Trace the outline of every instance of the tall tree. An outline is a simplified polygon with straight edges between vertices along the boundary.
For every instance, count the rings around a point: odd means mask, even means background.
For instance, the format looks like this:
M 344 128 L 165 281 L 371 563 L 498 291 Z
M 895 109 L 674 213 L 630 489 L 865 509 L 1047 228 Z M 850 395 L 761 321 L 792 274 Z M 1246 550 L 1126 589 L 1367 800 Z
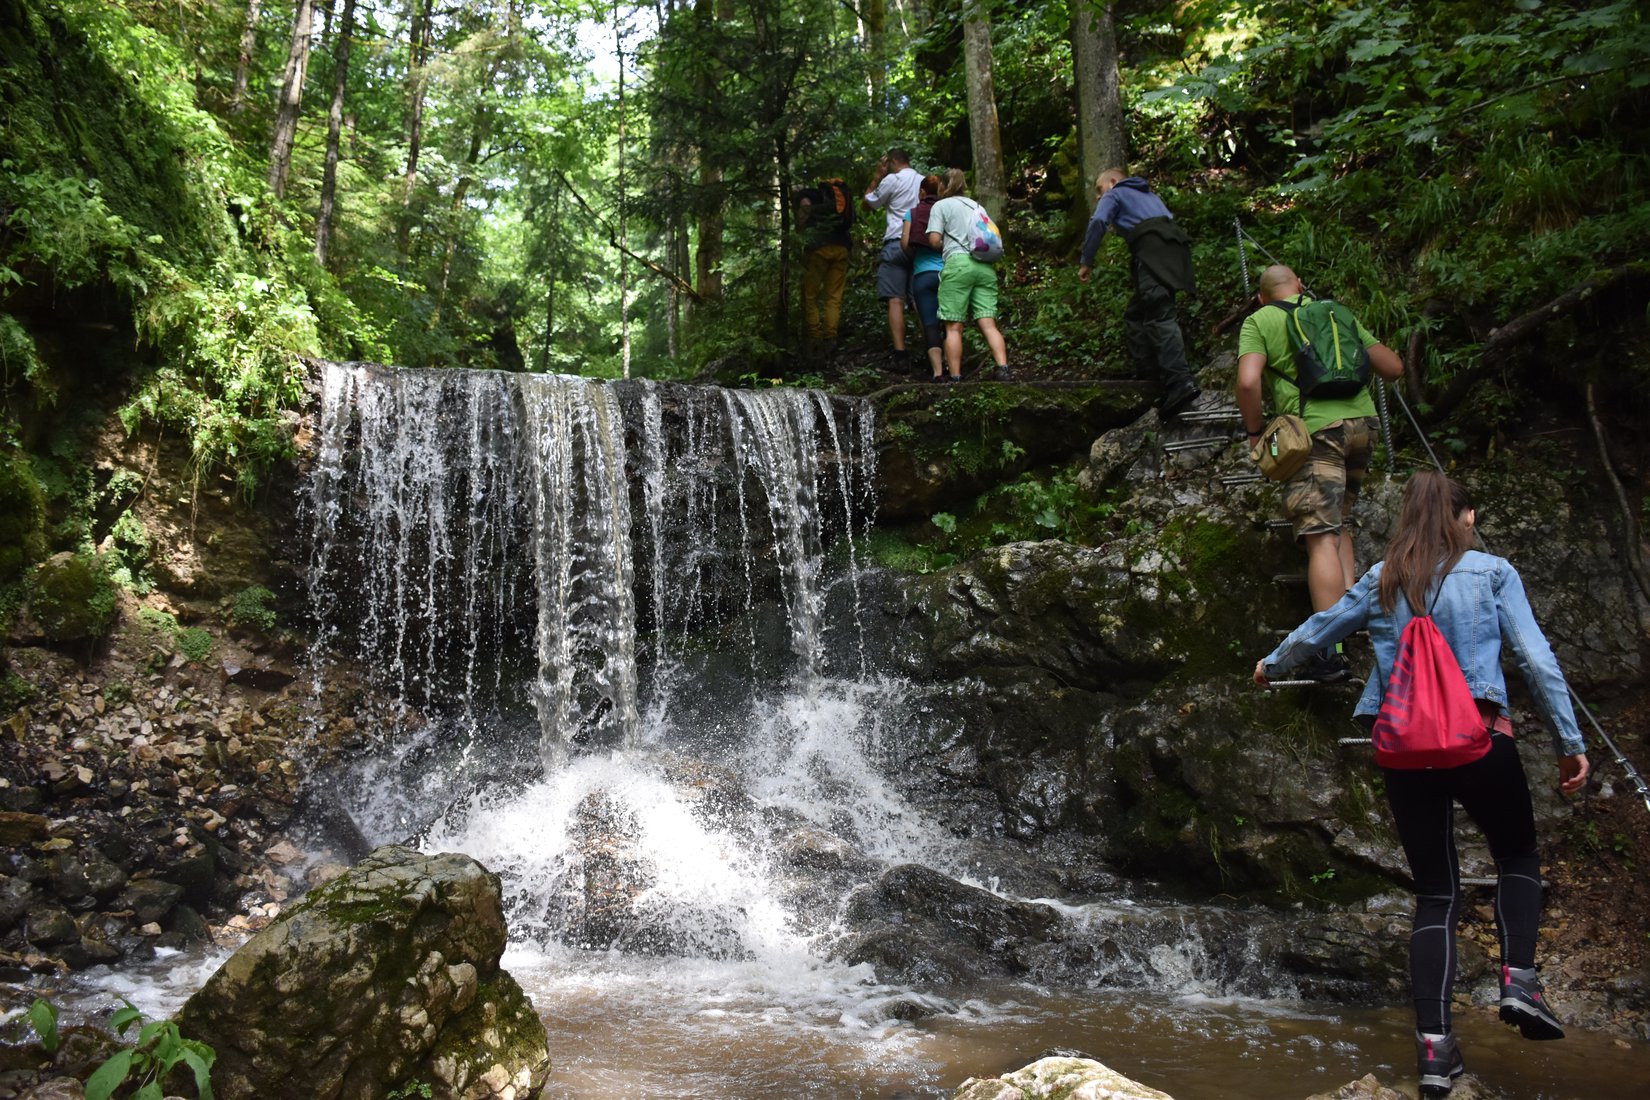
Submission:
M 701 193 L 698 241 L 695 258 L 695 287 L 701 301 L 711 302 L 720 301 L 723 295 L 722 274 L 724 219 L 724 171 L 718 155 L 707 142 L 699 142 L 699 185 Z M 706 36 L 712 33 L 712 23 L 731 19 L 731 10 L 726 10 L 720 0 L 693 0 L 697 31 Z M 707 57 L 698 70 L 697 86 L 704 102 L 709 103 L 715 86 L 715 63 Z
M 1109 0 L 1071 0 L 1071 38 L 1078 117 L 1078 134 L 1082 168 L 1086 183 L 1091 186 L 1100 172 L 1108 168 L 1125 168 L 1127 154 L 1121 95 L 1121 83 L 1114 20 L 1114 4 Z
M 408 105 L 405 120 L 407 155 L 403 176 L 402 203 L 404 211 L 398 230 L 398 249 L 404 257 L 408 250 L 411 228 L 410 208 L 414 195 L 423 134 L 423 119 L 427 89 L 426 67 L 432 35 L 433 0 L 408 0 L 409 36 L 407 77 L 406 75 Z
M 313 0 L 296 0 L 296 7 L 293 34 L 277 108 L 268 179 L 269 186 L 277 198 L 284 197 L 299 117 L 310 52 L 313 9 Z
M 968 109 L 973 156 L 975 196 L 995 220 L 1002 221 L 1006 211 L 1007 187 L 993 79 L 993 54 L 986 0 L 966 0 L 963 31 Z
M 356 0 L 344 0 L 339 30 L 334 43 L 334 84 L 328 119 L 328 129 L 319 212 L 316 225 L 315 254 L 318 262 L 324 266 L 327 262 L 333 227 L 340 147 Z
M 249 0 L 247 13 L 240 40 L 229 108 L 231 114 L 237 114 L 244 110 L 248 79 L 252 58 L 257 42 L 257 26 L 260 14 L 262 0 Z

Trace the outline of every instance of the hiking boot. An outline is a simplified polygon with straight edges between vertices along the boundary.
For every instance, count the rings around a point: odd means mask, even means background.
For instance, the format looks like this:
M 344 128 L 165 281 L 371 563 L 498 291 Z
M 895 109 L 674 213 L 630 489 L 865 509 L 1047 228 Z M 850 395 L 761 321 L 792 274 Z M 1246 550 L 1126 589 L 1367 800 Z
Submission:
M 1535 969 L 1515 969 L 1503 966 L 1499 1015 L 1502 1021 L 1519 1029 L 1523 1038 L 1530 1040 L 1555 1040 L 1565 1037 L 1563 1028 L 1545 1000 L 1543 986 Z
M 996 366 L 994 374 L 994 379 L 1001 382 L 1011 381 L 1014 376 L 1014 370 L 1009 366 L 1005 364 Z
M 1454 1036 L 1416 1032 L 1417 1067 L 1421 1096 L 1447 1096 L 1453 1088 L 1454 1081 L 1464 1073 L 1464 1062 Z
M 1197 387 L 1188 385 L 1184 388 L 1173 390 L 1165 394 L 1159 407 L 1160 418 L 1173 419 L 1183 412 L 1188 410 L 1197 400 L 1201 392 Z
M 1295 678 L 1323 683 L 1338 683 L 1351 677 L 1350 666 L 1343 654 L 1331 654 L 1315 653 L 1300 666 Z

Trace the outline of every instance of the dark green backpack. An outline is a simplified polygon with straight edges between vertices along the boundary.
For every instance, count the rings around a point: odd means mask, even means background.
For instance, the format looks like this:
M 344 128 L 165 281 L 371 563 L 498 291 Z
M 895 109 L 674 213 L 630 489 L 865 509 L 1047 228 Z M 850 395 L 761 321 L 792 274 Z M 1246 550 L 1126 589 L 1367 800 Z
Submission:
M 1327 298 L 1298 302 L 1279 301 L 1268 303 L 1285 311 L 1289 343 L 1296 369 L 1296 376 L 1291 378 L 1279 371 L 1273 371 L 1296 386 L 1304 403 L 1307 398 L 1331 399 L 1353 397 L 1366 388 L 1372 375 L 1369 356 L 1359 337 L 1355 317 L 1346 306 Z

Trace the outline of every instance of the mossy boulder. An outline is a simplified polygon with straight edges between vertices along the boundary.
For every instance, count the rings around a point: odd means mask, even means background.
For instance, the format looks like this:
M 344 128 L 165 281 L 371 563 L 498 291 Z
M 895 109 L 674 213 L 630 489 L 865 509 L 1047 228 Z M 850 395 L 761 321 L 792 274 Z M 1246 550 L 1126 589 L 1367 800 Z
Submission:
M 88 554 L 63 552 L 36 567 L 29 578 L 27 589 L 28 613 L 46 639 L 57 642 L 72 642 L 102 638 L 114 624 L 120 593 L 102 557 Z
M 507 940 L 498 878 L 466 855 L 427 855 L 392 845 L 377 850 L 338 879 L 317 890 L 234 954 L 185 1005 L 177 1020 L 183 1032 L 215 1048 L 214 1091 L 225 1100 L 274 1096 L 375 1100 L 413 1082 L 425 1083 L 442 1100 L 520 1100 L 539 1094 L 549 1070 L 546 1033 L 522 989 L 498 965 Z
M 0 459 L 0 585 L 19 579 L 29 564 L 45 557 L 46 543 L 43 527 L 46 511 L 43 491 L 25 459 L 17 454 Z
M 1144 382 L 1094 382 L 1090 383 L 986 384 L 955 386 L 909 385 L 882 390 L 869 398 L 877 407 L 879 516 L 884 522 L 920 519 L 1036 467 L 1064 461 L 1084 453 L 1095 435 L 1134 421 L 1151 402 L 1154 387 Z

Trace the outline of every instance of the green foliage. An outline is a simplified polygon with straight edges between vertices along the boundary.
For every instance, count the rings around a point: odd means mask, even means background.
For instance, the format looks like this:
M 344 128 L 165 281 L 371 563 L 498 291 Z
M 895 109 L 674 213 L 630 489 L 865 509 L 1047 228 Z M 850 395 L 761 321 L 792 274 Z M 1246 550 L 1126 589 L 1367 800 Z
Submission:
M 176 635 L 176 642 L 178 650 L 191 664 L 203 664 L 210 655 L 215 645 L 215 640 L 210 632 L 201 626 L 181 628 Z
M 101 555 L 79 553 L 60 557 L 39 565 L 28 578 L 27 597 L 30 614 L 50 640 L 62 642 L 98 639 L 113 626 L 118 599 L 118 592 L 109 560 Z
M 426 1100 L 433 1096 L 433 1088 L 429 1083 L 416 1080 L 404 1085 L 388 1093 L 386 1100 Z
M 236 593 L 231 600 L 229 612 L 230 621 L 238 625 L 247 626 L 266 632 L 272 631 L 277 623 L 277 616 L 273 606 L 276 596 L 268 589 L 261 586 L 249 586 Z
M 8 583 L 20 577 L 26 567 L 44 556 L 46 549 L 44 526 L 46 516 L 45 495 L 27 458 L 22 453 L 12 452 L 0 457 L 0 584 Z
M 58 1014 L 54 1005 L 37 997 L 31 1004 L 28 1010 L 28 1016 L 30 1023 L 40 1040 L 42 1049 L 49 1054 L 55 1053 L 59 1045 L 60 1038 L 57 1027 Z
M 136 1085 L 131 1100 L 160 1100 L 168 1091 L 168 1079 L 176 1067 L 186 1067 L 193 1078 L 199 1100 L 213 1100 L 210 1074 L 216 1055 L 208 1044 L 182 1037 L 176 1024 L 169 1020 L 144 1022 L 140 1012 L 126 1001 L 125 1007 L 116 1011 L 111 1021 L 117 1034 L 122 1035 L 135 1024 L 140 1025 L 135 1046 L 117 1052 L 94 1071 L 86 1082 L 86 1100 L 107 1100 L 126 1085 Z

